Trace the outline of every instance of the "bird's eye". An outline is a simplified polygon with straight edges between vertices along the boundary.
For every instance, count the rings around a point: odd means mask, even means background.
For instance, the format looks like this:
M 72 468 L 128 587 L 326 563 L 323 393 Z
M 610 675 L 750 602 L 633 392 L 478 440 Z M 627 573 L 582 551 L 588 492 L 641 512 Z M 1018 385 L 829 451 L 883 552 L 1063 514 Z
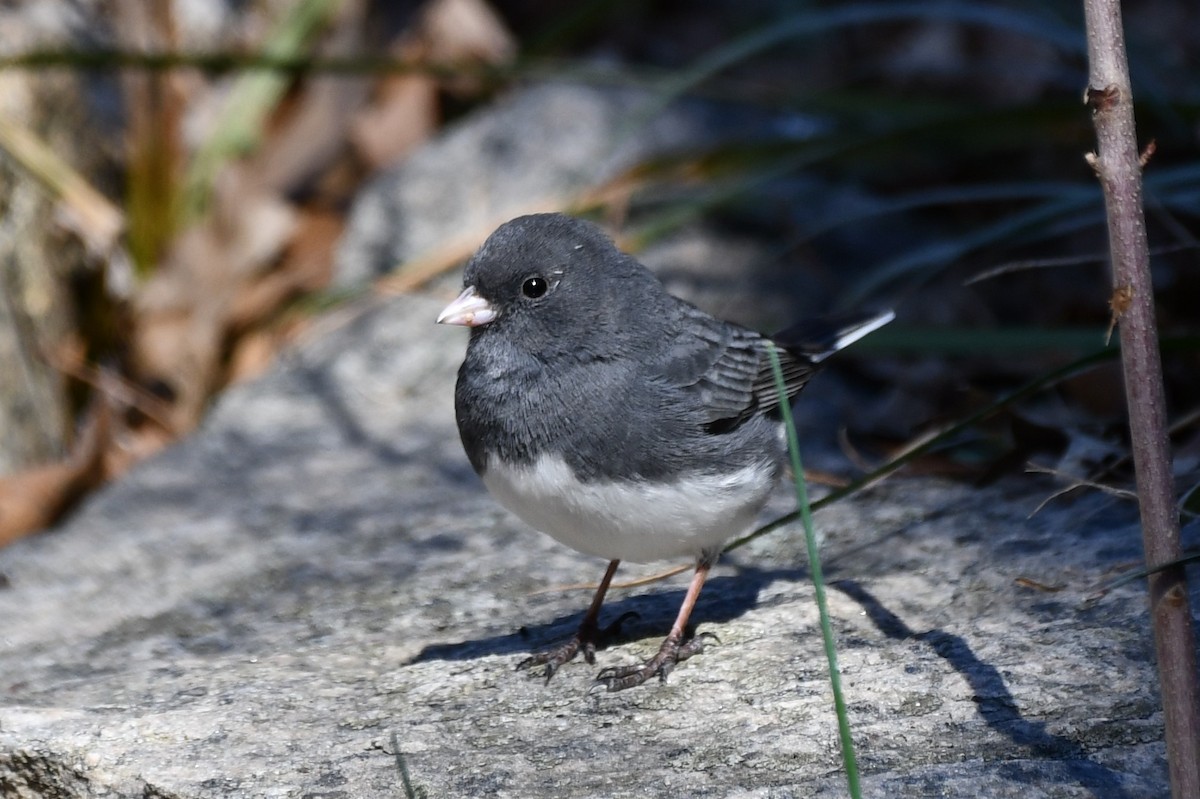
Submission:
M 533 299 L 539 298 L 547 293 L 549 286 L 547 282 L 544 278 L 535 276 L 526 279 L 522 285 L 522 292 L 524 296 Z

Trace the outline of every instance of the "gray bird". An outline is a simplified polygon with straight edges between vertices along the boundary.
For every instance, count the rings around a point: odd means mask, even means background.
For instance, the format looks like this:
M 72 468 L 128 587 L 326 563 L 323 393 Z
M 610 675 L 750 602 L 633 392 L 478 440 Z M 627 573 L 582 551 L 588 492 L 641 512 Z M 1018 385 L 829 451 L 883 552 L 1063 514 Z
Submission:
M 702 637 L 685 640 L 686 625 L 706 577 L 726 541 L 750 528 L 782 473 L 786 454 L 768 348 L 777 345 L 789 399 L 797 396 L 824 358 L 891 321 L 892 312 L 851 315 L 801 324 L 770 337 L 715 318 L 667 292 L 652 272 L 624 253 L 595 225 L 560 214 L 520 216 L 495 230 L 464 269 L 464 291 L 438 315 L 437 323 L 470 326 L 471 334 L 454 395 L 459 434 L 470 462 L 492 495 L 527 524 L 580 551 L 607 559 L 610 563 L 577 633 L 561 646 L 529 656 L 517 668 L 544 665 L 546 680 L 580 652 L 593 664 L 596 645 L 620 623 L 599 628 L 601 603 L 621 560 L 641 563 L 689 556 L 697 565 L 676 621 L 656 654 L 643 664 L 603 669 L 596 681 L 611 691 L 637 686 L 656 675 L 665 680 L 675 664 L 702 650 Z

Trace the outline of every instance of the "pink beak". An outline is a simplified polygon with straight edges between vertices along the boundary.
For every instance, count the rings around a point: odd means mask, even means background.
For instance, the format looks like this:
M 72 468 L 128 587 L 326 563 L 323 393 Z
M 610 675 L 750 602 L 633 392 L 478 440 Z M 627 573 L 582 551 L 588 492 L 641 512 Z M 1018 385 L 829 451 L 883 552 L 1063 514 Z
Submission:
M 482 297 L 477 294 L 474 286 L 468 286 L 459 296 L 441 311 L 436 320 L 438 324 L 458 325 L 472 327 L 486 325 L 495 319 L 497 314 L 495 309 Z

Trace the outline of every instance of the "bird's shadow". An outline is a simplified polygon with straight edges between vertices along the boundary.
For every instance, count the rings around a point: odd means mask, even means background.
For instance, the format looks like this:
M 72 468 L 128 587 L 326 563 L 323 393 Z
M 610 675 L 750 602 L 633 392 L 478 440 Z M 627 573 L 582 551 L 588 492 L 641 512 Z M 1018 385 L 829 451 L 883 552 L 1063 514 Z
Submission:
M 860 584 L 852 580 L 841 580 L 829 585 L 860 605 L 867 616 L 881 633 L 894 640 L 912 640 L 925 644 L 966 680 L 972 691 L 980 718 L 992 729 L 1006 736 L 1012 743 L 1025 748 L 1030 754 L 1060 763 L 1064 766 L 1064 777 L 1084 787 L 1095 795 L 1123 799 L 1130 796 L 1121 783 L 1120 776 L 1091 758 L 1079 743 L 1068 738 L 1050 733 L 1043 722 L 1026 720 L 1021 714 L 1017 700 L 1010 692 L 1000 671 L 978 657 L 964 637 L 936 628 L 921 632 L 915 631 Z M 1046 773 L 1039 773 L 1029 779 L 1046 780 Z
M 425 647 L 408 662 L 415 663 L 434 660 L 457 661 L 474 659 L 482 656 L 527 654 L 532 650 L 554 646 L 568 639 L 578 628 L 589 600 L 581 595 L 578 610 L 547 621 L 523 626 L 513 632 L 452 643 L 434 644 Z M 807 572 L 802 569 L 761 569 L 749 566 L 739 566 L 737 575 L 712 577 L 708 580 L 692 614 L 692 624 L 699 625 L 730 621 L 757 606 L 760 591 L 776 580 L 796 581 L 806 578 Z M 633 614 L 631 620 L 621 625 L 620 633 L 612 643 L 649 637 L 665 637 L 686 594 L 686 588 L 678 587 L 646 594 L 627 596 L 605 602 L 600 621 L 602 627 L 627 614 Z
M 1098 795 L 1123 799 L 1131 796 L 1116 773 L 1092 759 L 1077 741 L 1049 732 L 1044 722 L 1025 720 L 999 669 L 977 657 L 966 638 L 937 628 L 918 633 L 855 580 L 843 579 L 829 585 L 860 605 L 879 632 L 890 639 L 918 641 L 926 645 L 969 683 L 977 700 L 977 712 L 985 724 L 1034 756 L 1062 764 L 1062 777 Z M 515 655 L 562 642 L 577 629 L 587 600 L 581 600 L 579 611 L 509 633 L 456 643 L 428 645 L 409 662 L 437 660 L 460 661 L 487 655 Z M 692 616 L 698 624 L 729 621 L 758 606 L 761 591 L 776 580 L 794 581 L 808 578 L 806 569 L 762 569 L 742 565 L 736 575 L 711 578 Z M 625 597 L 606 604 L 602 624 L 632 612 L 639 616 L 637 624 L 621 630 L 624 640 L 663 634 L 671 623 L 685 592 L 681 587 L 650 594 Z M 1029 779 L 1046 779 L 1043 772 Z

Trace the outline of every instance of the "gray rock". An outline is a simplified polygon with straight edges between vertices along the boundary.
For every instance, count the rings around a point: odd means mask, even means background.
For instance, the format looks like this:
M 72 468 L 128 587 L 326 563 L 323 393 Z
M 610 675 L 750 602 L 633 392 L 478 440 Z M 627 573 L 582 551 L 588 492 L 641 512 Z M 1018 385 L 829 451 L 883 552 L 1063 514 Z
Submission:
M 801 534 L 794 529 L 764 537 L 721 561 L 694 617 L 721 641 L 678 668 L 667 681 L 616 694 L 588 693 L 597 668 L 644 658 L 659 644 L 683 591 L 681 579 L 615 594 L 604 616 L 637 610 L 625 640 L 599 653 L 597 666 L 570 664 L 548 685 L 512 670 L 525 652 L 571 634 L 588 594 L 552 588 L 598 578 L 603 565 L 528 530 L 490 501 L 467 466 L 454 430 L 450 396 L 464 336 L 430 324 L 439 302 L 410 296 L 368 308 L 301 347 L 266 378 L 228 392 L 198 434 L 106 489 L 61 528 L 0 551 L 0 795 L 7 797 L 386 797 L 406 795 L 399 764 L 424 796 L 792 797 L 844 795 L 836 729 Z M 1129 585 L 1095 601 L 1091 587 L 1140 555 L 1136 521 L 1129 509 L 1097 495 L 1026 517 L 1050 488 L 1033 477 L 985 489 L 915 477 L 894 480 L 818 513 L 843 678 L 867 796 L 1146 797 L 1166 795 L 1161 719 L 1142 589 Z M 808 403 L 835 401 L 838 381 L 815 380 Z M 790 497 L 783 486 L 771 512 L 787 511 Z
M 560 209 L 580 192 L 597 186 L 649 158 L 693 151 L 733 140 L 741 142 L 810 135 L 815 123 L 797 116 L 770 115 L 735 106 L 683 100 L 657 112 L 657 96 L 645 90 L 570 83 L 546 83 L 521 88 L 461 120 L 402 164 L 380 175 L 358 197 L 337 254 L 335 282 L 349 287 L 391 271 L 398 263 L 430 253 L 467 231 L 486 230 L 522 213 Z

